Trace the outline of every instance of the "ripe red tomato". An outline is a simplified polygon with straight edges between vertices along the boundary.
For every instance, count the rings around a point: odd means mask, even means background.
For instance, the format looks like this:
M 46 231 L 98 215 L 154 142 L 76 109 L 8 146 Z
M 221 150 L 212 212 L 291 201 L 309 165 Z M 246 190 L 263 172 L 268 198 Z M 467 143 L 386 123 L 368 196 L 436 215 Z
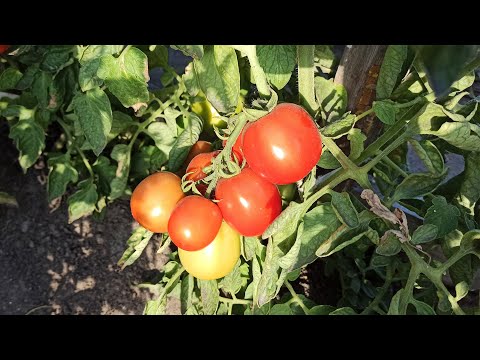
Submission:
M 222 215 L 218 206 L 211 201 L 203 197 L 196 195 L 186 197 L 179 202 L 172 213 L 168 225 L 168 232 L 173 243 L 179 248 L 188 251 L 194 251 L 202 249 L 211 243 L 216 236 L 220 228 L 222 221 Z
M 244 158 L 242 149 L 241 147 L 243 132 L 238 136 L 238 137 L 235 143 L 232 148 L 232 155 L 236 157 L 239 163 L 242 164 Z M 222 144 L 224 148 L 225 147 L 227 140 L 223 140 Z
M 192 174 L 186 176 L 186 180 L 198 181 L 208 176 L 202 171 L 202 169 L 212 164 L 212 160 L 221 152 L 217 150 L 217 151 L 199 154 L 192 159 L 188 165 L 187 170 L 186 168 L 186 173 L 193 172 Z
M 133 192 L 130 201 L 131 212 L 134 219 L 144 227 L 151 231 L 161 233 L 167 232 L 168 221 L 173 210 L 177 203 L 185 196 L 181 188 L 181 179 L 176 175 L 170 172 L 159 172 L 149 176 L 140 182 Z
M 212 159 L 218 155 L 221 151 L 213 151 L 215 152 L 203 153 L 199 154 L 192 159 L 189 164 L 186 170 L 186 174 L 192 172 L 192 174 L 186 176 L 186 180 L 191 180 L 197 182 L 207 176 L 202 170 L 208 166 L 212 164 Z M 204 195 L 208 187 L 205 183 L 200 183 L 195 185 L 200 192 L 200 193 Z
M 321 137 L 312 118 L 303 108 L 295 104 L 283 103 L 275 107 L 272 112 L 253 123 L 245 131 L 242 144 L 243 153 L 250 167 L 257 173 L 274 184 L 286 184 L 293 183 L 305 177 L 318 162 L 322 152 L 322 144 Z
M 215 197 L 219 201 L 218 205 L 226 222 L 228 223 L 240 233 L 245 236 L 260 236 L 282 211 L 282 201 L 278 190 L 276 186 L 258 175 L 251 168 L 244 168 L 241 173 L 231 178 L 226 178 L 219 180 L 216 188 Z
M 191 148 L 184 163 L 189 164 L 193 158 L 202 153 L 206 153 L 211 152 L 213 148 L 211 143 L 207 141 L 200 140 L 195 143 Z
M 197 251 L 186 251 L 179 248 L 178 252 L 181 263 L 189 274 L 199 279 L 206 280 L 212 280 L 222 278 L 233 270 L 240 256 L 241 248 L 239 232 L 237 232 L 224 221 L 223 221 L 218 233 L 213 241 L 209 245 L 202 249 Z
M 6 52 L 10 46 L 11 45 L 0 45 L 0 54 L 2 54 Z

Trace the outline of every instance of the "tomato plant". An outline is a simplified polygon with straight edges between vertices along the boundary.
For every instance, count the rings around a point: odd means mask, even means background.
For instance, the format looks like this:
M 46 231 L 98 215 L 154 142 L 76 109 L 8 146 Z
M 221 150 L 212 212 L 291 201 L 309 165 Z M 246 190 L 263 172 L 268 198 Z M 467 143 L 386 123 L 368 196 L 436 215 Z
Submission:
M 153 232 L 163 233 L 167 231 L 167 227 L 170 216 L 177 203 L 185 196 L 181 188 L 181 179 L 173 173 L 167 172 L 158 172 L 147 177 L 136 187 L 131 196 L 130 205 L 133 218 L 137 221 L 144 227 Z
M 277 187 L 257 175 L 249 168 L 245 168 L 237 175 L 230 178 L 222 179 L 219 181 L 216 188 L 215 197 L 218 201 L 218 205 L 226 222 L 227 222 L 242 235 L 247 236 L 257 236 L 261 235 L 280 213 L 282 208 L 281 198 Z
M 203 280 L 213 280 L 222 278 L 231 272 L 239 259 L 241 246 L 240 241 L 240 235 L 225 222 L 223 222 L 214 240 L 207 246 L 200 250 L 194 251 L 188 251 L 180 249 L 178 252 L 180 261 L 186 271 L 196 278 Z
M 186 197 L 178 202 L 171 215 L 168 224 L 168 232 L 172 241 L 178 248 L 189 251 L 196 251 L 204 248 L 213 241 L 219 230 L 222 222 L 222 215 L 217 205 L 205 198 L 197 195 L 192 195 Z
M 130 198 L 133 218 L 140 224 L 127 241 L 127 248 L 118 263 L 122 268 L 133 265 L 149 243 L 154 242 L 160 252 L 170 249 L 161 277 L 149 285 L 158 295 L 145 306 L 145 314 L 165 314 L 169 300 L 180 296 L 182 314 L 478 314 L 480 243 L 480 118 L 478 85 L 479 47 L 472 45 L 433 46 L 379 45 L 149 45 L 12 45 L 0 59 L 0 121 L 8 124 L 9 136 L 19 151 L 18 165 L 25 172 L 42 159 L 48 167 L 48 201 L 67 201 L 69 223 L 90 215 L 101 221 L 113 201 Z M 326 280 L 334 284 L 335 299 L 327 299 L 302 290 L 305 280 L 311 288 Z M 174 54 L 183 56 L 186 66 L 174 64 Z

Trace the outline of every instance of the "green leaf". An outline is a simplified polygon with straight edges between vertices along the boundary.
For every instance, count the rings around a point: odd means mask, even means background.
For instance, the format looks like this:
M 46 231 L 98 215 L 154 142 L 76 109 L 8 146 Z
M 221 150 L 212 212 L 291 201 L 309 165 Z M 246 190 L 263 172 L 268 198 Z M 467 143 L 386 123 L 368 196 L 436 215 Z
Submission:
M 297 229 L 298 222 L 299 222 L 303 213 L 305 206 L 304 204 L 300 204 L 292 201 L 287 207 L 274 221 L 265 231 L 262 235 L 262 239 L 266 239 L 274 235 L 277 242 L 280 242 L 285 239 L 294 234 Z
M 78 93 L 73 100 L 73 105 L 75 114 L 78 118 L 79 124 L 86 138 L 92 149 L 97 156 L 103 151 L 107 143 L 107 138 L 112 126 L 112 112 L 110 102 L 104 91 L 99 88 L 95 88 L 84 93 Z
M 323 136 L 330 137 L 334 139 L 339 138 L 350 132 L 355 124 L 356 120 L 356 116 L 351 114 L 347 114 L 341 119 L 331 123 L 324 127 L 321 133 Z
M 343 308 L 339 308 L 329 313 L 329 315 L 357 315 L 357 314 L 352 308 L 348 307 L 341 307 Z
M 154 233 L 146 229 L 141 226 L 139 226 L 131 235 L 127 242 L 128 247 L 123 254 L 117 265 L 121 267 L 122 271 L 126 267 L 133 264 L 140 256 L 148 244 L 153 234 Z
M 332 197 L 331 204 L 340 221 L 350 227 L 350 228 L 354 228 L 359 225 L 358 214 L 347 192 L 338 193 L 338 192 L 333 191 L 330 193 Z
M 195 96 L 199 93 L 200 89 L 197 76 L 195 71 L 193 62 L 191 62 L 185 67 L 185 72 L 182 76 L 182 78 L 185 84 L 186 89 L 190 96 Z
M 314 261 L 317 257 L 315 253 L 319 248 L 342 224 L 339 220 L 332 206 L 328 203 L 324 203 L 307 212 L 303 221 L 303 231 L 300 236 L 301 245 L 297 261 L 293 268 L 299 268 Z
M 37 74 L 40 70 L 39 71 L 39 66 L 40 65 L 36 64 L 35 65 L 29 66 L 25 71 L 21 79 L 17 82 L 16 87 L 16 89 L 21 90 L 25 90 L 29 89 L 32 85 L 35 79 Z
M 368 137 L 364 134 L 363 134 L 361 130 L 357 128 L 352 128 L 349 132 L 347 138 L 350 142 L 350 151 L 349 158 L 353 161 L 359 158 L 362 153 L 363 153 L 364 149 L 364 143 L 367 138 Z M 338 165 L 341 166 L 340 165 L 337 160 Z
M 219 45 L 209 45 L 204 47 L 204 56 L 200 59 L 194 59 L 194 66 L 200 88 L 210 102 L 219 113 L 229 113 L 234 111 L 237 106 L 240 93 L 240 77 L 237 56 L 235 50 L 229 46 Z
M 71 223 L 76 220 L 84 216 L 90 215 L 95 209 L 95 206 L 98 200 L 98 197 L 96 185 L 93 183 L 92 179 L 85 179 L 78 184 L 78 191 L 76 192 L 68 198 L 68 208 L 69 218 L 68 222 Z
M 248 261 L 252 260 L 255 255 L 256 248 L 257 244 L 259 241 L 257 237 L 248 237 L 244 236 L 243 239 L 243 254 L 246 261 Z
M 458 208 L 453 205 L 447 203 L 446 199 L 442 196 L 437 196 L 432 199 L 432 205 L 427 211 L 425 215 L 424 222 L 426 224 L 431 224 L 436 226 L 438 230 L 437 237 L 442 237 L 446 235 L 458 227 L 458 219 L 460 215 Z
M 468 214 L 473 215 L 475 214 L 475 205 L 480 198 L 480 152 L 470 152 L 467 157 L 466 155 L 465 162 L 464 178 L 456 197 L 456 201 L 463 207 L 468 210 Z
M 316 165 L 324 169 L 331 170 L 341 167 L 341 165 L 338 161 L 331 153 L 328 149 L 325 149 L 322 154 L 320 160 Z
M 119 111 L 114 111 L 112 115 L 113 115 L 112 120 L 112 126 L 110 132 L 108 136 L 108 141 L 110 141 L 116 137 L 121 133 L 127 129 L 129 127 L 135 123 L 130 116 L 126 114 Z
M 282 254 L 278 247 L 274 246 L 272 238 L 270 239 L 267 245 L 267 249 L 266 256 L 265 260 L 263 264 L 263 270 L 260 277 L 258 284 L 256 293 L 256 297 L 254 297 L 254 303 L 260 307 L 266 304 L 275 297 L 277 288 L 278 273 L 279 265 L 279 259 Z
M 74 62 L 72 58 L 71 59 L 71 54 L 74 50 L 74 46 L 70 45 L 57 45 L 55 46 L 50 46 L 43 59 L 41 63 L 40 68 L 53 74 L 59 72 L 59 71 Z
M 117 58 L 110 55 L 102 57 L 99 68 L 97 72 L 98 77 L 104 80 L 108 88 L 122 104 L 126 108 L 131 107 L 137 112 L 142 106 L 146 106 L 149 99 L 149 93 L 147 87 L 147 82 L 149 81 L 148 68 L 148 60 L 146 55 L 138 48 L 132 47 L 125 51 Z
M 316 100 L 322 112 L 322 117 L 329 122 L 333 121 L 341 117 L 345 112 L 348 101 L 347 93 L 345 87 L 340 84 L 335 84 L 332 79 L 328 80 L 321 77 L 315 77 L 314 81 Z
M 166 296 L 159 300 L 148 300 L 145 307 L 143 314 L 144 315 L 165 315 L 166 313 L 167 301 L 167 297 Z
M 426 243 L 436 239 L 438 234 L 438 228 L 436 225 L 432 224 L 426 224 L 419 226 L 415 231 L 412 236 L 411 242 L 416 245 Z
M 226 292 L 233 295 L 238 293 L 243 286 L 246 285 L 247 279 L 246 277 L 242 277 L 242 275 L 248 276 L 248 264 L 241 264 L 241 260 L 239 259 L 236 264 L 233 270 L 222 279 L 219 284 L 219 288 L 221 288 Z
M 85 92 L 92 89 L 100 86 L 103 84 L 103 80 L 96 75 L 100 65 L 100 58 L 95 58 L 86 62 L 80 68 L 78 78 L 79 84 L 82 91 Z
M 183 278 L 181 282 L 181 294 L 180 298 L 181 302 L 181 311 L 184 315 L 186 313 L 188 309 L 192 307 L 193 296 L 194 286 L 194 279 L 192 275 L 189 274 Z
M 320 305 L 316 306 L 312 307 L 314 308 L 309 309 L 309 311 L 308 315 L 327 315 L 336 310 L 333 306 L 325 305 Z
M 116 170 L 116 166 L 112 165 L 109 158 L 100 155 L 92 166 L 93 171 L 98 177 L 98 181 L 97 183 L 99 192 L 105 195 L 109 195 L 111 190 L 110 183 L 115 177 Z
M 321 257 L 327 257 L 358 241 L 369 231 L 369 223 L 374 218 L 373 214 L 366 210 L 364 210 L 359 215 L 359 225 L 354 228 L 349 228 L 344 225 L 341 226 L 332 233 L 318 248 L 315 253 L 316 256 Z
M 303 199 L 305 200 L 309 198 L 313 193 L 313 190 L 316 183 L 317 178 L 316 173 L 316 167 L 313 167 L 313 168 L 307 176 L 304 181 L 302 186 L 303 190 Z M 293 187 L 293 191 L 295 191 L 295 187 Z
M 315 45 L 314 62 L 315 66 L 319 67 L 323 73 L 330 74 L 333 68 L 335 60 L 335 55 L 332 50 L 330 46 L 326 45 Z
M 123 195 L 127 184 L 130 167 L 131 150 L 129 146 L 125 144 L 116 144 L 111 153 L 111 158 L 117 161 L 117 168 L 116 172 L 115 177 L 110 183 L 111 191 L 109 198 L 111 201 Z
M 469 285 L 467 282 L 463 281 L 460 282 L 455 285 L 455 291 L 456 295 L 455 297 L 456 301 L 459 301 L 468 295 L 469 291 Z
M 424 45 L 416 47 L 417 58 L 422 64 L 424 68 L 430 85 L 438 96 L 444 95 L 452 85 L 462 74 L 467 64 L 479 56 L 479 45 Z
M 204 49 L 203 45 L 171 45 L 172 48 L 182 51 L 184 55 L 190 56 L 195 59 L 200 59 L 203 57 L 204 53 Z
M 0 74 L 0 91 L 15 89 L 18 82 L 22 79 L 23 75 L 18 69 L 11 67 L 10 67 L 6 69 Z
M 387 256 L 393 256 L 397 254 L 401 251 L 401 244 L 397 236 L 390 232 L 387 232 L 381 239 L 377 247 L 376 248 L 376 252 L 378 255 Z
M 200 117 L 193 113 L 189 113 L 188 121 L 187 126 L 183 132 L 179 135 L 170 151 L 169 156 L 168 166 L 169 170 L 174 172 L 179 170 L 182 166 L 191 148 L 198 140 L 203 127 L 203 121 Z
M 85 48 L 79 62 L 83 65 L 92 60 L 100 58 L 106 55 L 111 55 L 119 53 L 124 47 L 124 45 L 90 45 Z
M 272 85 L 278 90 L 282 89 L 289 81 L 296 64 L 296 46 L 292 45 L 256 45 L 256 52 L 260 65 L 264 71 L 268 81 Z
M 426 195 L 434 191 L 446 176 L 446 172 L 442 172 L 444 173 L 436 174 L 418 173 L 409 175 L 398 185 L 392 198 L 393 202 L 404 199 L 412 199 L 417 197 Z
M 480 151 L 480 126 L 473 123 L 465 122 L 445 122 L 440 128 L 439 130 L 435 131 L 426 132 L 424 133 L 436 135 L 449 143 L 454 146 L 460 149 L 470 151 Z
M 395 123 L 396 113 L 396 109 L 393 102 L 389 100 L 385 100 L 381 101 L 375 101 L 373 104 L 373 109 L 375 113 L 379 120 L 385 124 L 389 125 L 393 125 Z
M 172 134 L 176 135 L 177 137 L 177 123 L 176 119 L 181 115 L 181 112 L 171 107 L 169 107 L 164 110 L 164 114 L 167 126 L 168 126 Z
M 166 123 L 162 122 L 154 122 L 147 127 L 147 133 L 154 141 L 157 148 L 164 154 L 167 159 L 170 152 L 175 142 L 175 136 L 168 127 Z
M 52 84 L 53 78 L 51 74 L 44 71 L 41 71 L 36 74 L 35 79 L 32 85 L 32 94 L 37 98 L 40 108 L 46 109 L 49 103 L 49 92 L 48 90 L 51 84 Z
M 412 139 L 408 140 L 412 146 L 412 148 L 419 157 L 421 161 L 425 164 L 429 172 L 434 173 L 442 173 L 444 170 L 444 160 L 442 155 L 436 146 L 431 142 L 427 140 L 419 141 Z
M 400 299 L 404 290 L 405 289 L 399 289 L 396 294 L 392 297 L 387 315 L 400 315 L 399 311 Z
M 18 207 L 18 202 L 17 202 L 15 197 L 5 192 L 1 192 L 0 190 L 0 205 L 11 205 L 17 207 Z
M 25 174 L 27 169 L 35 163 L 40 155 L 45 146 L 45 137 L 44 130 L 37 124 L 33 118 L 30 119 L 31 111 L 26 111 L 20 114 L 20 120 L 14 125 L 10 129 L 9 137 L 14 141 L 16 146 L 19 151 L 19 162 Z
M 424 302 L 417 300 L 412 297 L 410 300 L 410 302 L 416 309 L 418 315 L 436 315 L 436 314 L 433 308 L 429 305 Z
M 475 73 L 472 71 L 464 76 L 460 79 L 454 82 L 451 86 L 451 88 L 456 90 L 458 91 L 462 91 L 467 89 L 473 85 L 475 80 Z
M 394 89 L 402 69 L 403 65 L 407 58 L 408 52 L 408 45 L 389 45 L 386 51 L 384 59 L 380 69 L 379 75 L 376 87 L 376 98 L 379 100 L 389 98 Z
M 269 315 L 294 315 L 294 313 L 290 306 L 287 304 L 275 304 L 270 310 Z
M 69 154 L 56 154 L 50 156 L 48 160 L 48 165 L 49 169 L 47 190 L 48 192 L 48 201 L 51 201 L 56 198 L 61 196 L 65 193 L 67 186 L 70 182 L 76 183 L 78 180 L 78 173 L 77 171 L 71 162 Z
M 201 297 L 203 309 L 205 315 L 211 315 L 215 314 L 219 304 L 219 292 L 216 280 L 197 280 L 199 284 L 201 292 Z

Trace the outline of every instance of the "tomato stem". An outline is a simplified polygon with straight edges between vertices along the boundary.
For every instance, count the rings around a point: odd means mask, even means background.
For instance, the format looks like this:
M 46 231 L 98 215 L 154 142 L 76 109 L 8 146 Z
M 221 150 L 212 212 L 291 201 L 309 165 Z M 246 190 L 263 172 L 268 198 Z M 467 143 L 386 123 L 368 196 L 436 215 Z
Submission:
M 94 174 L 91 166 L 83 151 L 76 145 L 67 125 L 58 117 L 57 118 L 58 123 L 59 123 L 62 127 L 66 135 L 68 140 L 70 143 L 77 151 L 81 157 L 84 164 L 92 179 L 94 178 Z
M 237 298 L 233 299 L 228 298 L 220 296 L 219 295 L 219 300 L 225 303 L 235 305 L 235 304 L 244 305 L 251 305 L 253 301 L 252 300 L 240 299 Z
M 360 315 L 367 315 L 373 310 L 378 307 L 381 301 L 389 289 L 392 282 L 393 276 L 393 268 L 391 264 L 391 263 L 387 265 L 386 273 L 386 277 L 384 285 L 382 287 L 370 304 L 364 309 Z
M 298 81 L 300 102 L 312 116 L 313 116 L 318 107 L 315 100 L 314 75 L 314 57 L 315 45 L 297 45 L 298 71 Z
M 308 307 L 304 304 L 302 300 L 297 294 L 291 285 L 287 280 L 285 283 L 285 284 L 292 296 L 292 301 L 296 302 L 302 309 L 305 313 L 307 316 L 309 312 L 309 311 Z

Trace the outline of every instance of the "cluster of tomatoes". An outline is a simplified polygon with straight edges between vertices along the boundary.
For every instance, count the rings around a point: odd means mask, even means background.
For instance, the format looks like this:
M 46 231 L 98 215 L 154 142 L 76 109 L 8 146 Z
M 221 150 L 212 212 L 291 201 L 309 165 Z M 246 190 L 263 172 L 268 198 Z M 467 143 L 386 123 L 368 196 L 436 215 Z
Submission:
M 142 181 L 133 192 L 131 200 L 131 209 L 133 217 L 144 227 L 154 232 L 168 233 L 172 241 L 178 248 L 181 263 L 189 273 L 200 279 L 218 279 L 228 274 L 234 267 L 240 256 L 240 236 L 260 236 L 282 211 L 282 200 L 277 186 L 294 183 L 304 178 L 319 161 L 322 151 L 321 137 L 313 120 L 303 108 L 294 104 L 284 103 L 278 105 L 267 115 L 245 127 L 233 147 L 232 152 L 239 164 L 246 163 L 240 173 L 232 177 L 219 179 L 214 194 L 215 202 L 202 196 L 196 195 L 185 196 L 181 186 L 181 179 L 173 173 L 164 171 L 153 174 Z M 212 151 L 211 143 L 199 141 L 193 148 L 187 159 L 186 180 L 195 182 L 199 191 L 204 194 L 208 186 L 199 181 L 207 176 L 203 171 L 221 151 Z

